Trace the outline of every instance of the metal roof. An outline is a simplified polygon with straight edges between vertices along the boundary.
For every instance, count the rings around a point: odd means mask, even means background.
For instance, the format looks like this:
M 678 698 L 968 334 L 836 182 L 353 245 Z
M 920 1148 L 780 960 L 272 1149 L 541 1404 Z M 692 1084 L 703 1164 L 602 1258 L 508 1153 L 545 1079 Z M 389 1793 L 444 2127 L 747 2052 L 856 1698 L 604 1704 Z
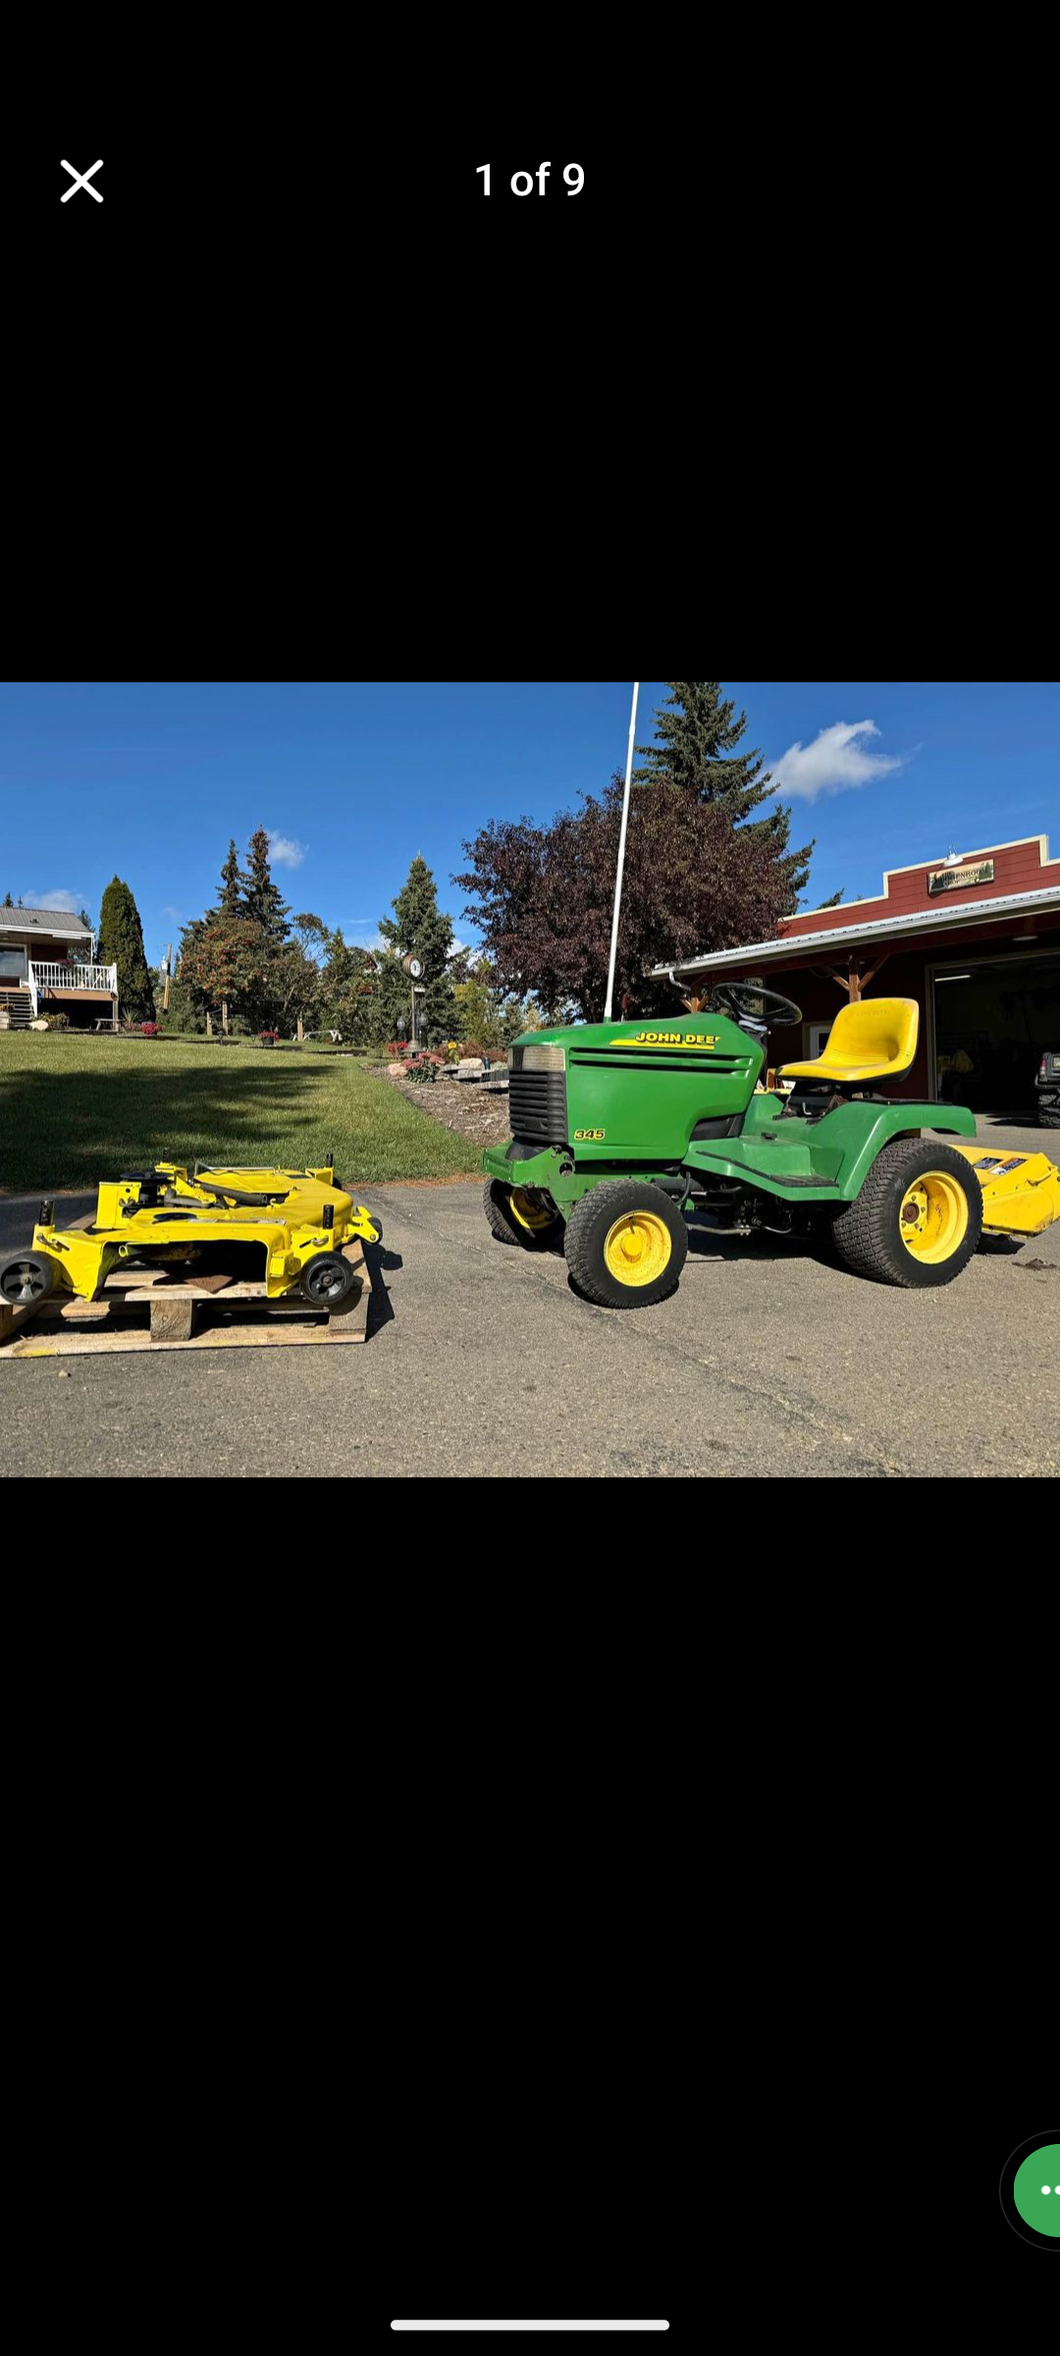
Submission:
M 975 903 L 964 902 L 848 927 L 838 926 L 814 933 L 788 934 L 771 940 L 650 968 L 652 978 L 789 958 L 808 949 L 819 952 L 890 937 L 897 933 L 936 930 L 940 927 L 1000 920 L 1012 910 L 1027 914 L 1037 909 L 1060 909 L 1060 885 L 1023 893 L 992 898 Z
M 91 937 L 90 929 L 68 911 L 0 907 L 0 928 L 17 931 L 32 928 L 46 931 L 53 937 Z

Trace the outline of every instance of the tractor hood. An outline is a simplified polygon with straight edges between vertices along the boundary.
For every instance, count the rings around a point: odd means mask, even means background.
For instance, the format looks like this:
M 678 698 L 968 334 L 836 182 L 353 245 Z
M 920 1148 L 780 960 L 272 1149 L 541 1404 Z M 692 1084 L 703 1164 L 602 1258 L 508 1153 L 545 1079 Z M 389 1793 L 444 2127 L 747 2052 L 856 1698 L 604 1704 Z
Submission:
M 653 1057 L 662 1053 L 698 1054 L 722 1061 L 738 1059 L 742 1065 L 748 1057 L 762 1059 L 758 1041 L 723 1014 L 707 1014 L 629 1018 L 625 1021 L 539 1030 L 523 1034 L 509 1049 L 510 1069 L 562 1069 L 572 1055 L 613 1051 L 622 1058 L 637 1052 Z M 545 1055 L 542 1050 L 565 1050 L 563 1062 L 556 1053 Z
M 509 1104 L 513 1141 L 523 1153 L 566 1146 L 582 1158 L 679 1161 L 703 1122 L 727 1125 L 745 1112 L 764 1060 L 761 1045 L 726 1016 L 684 1014 L 525 1033 L 509 1050 Z

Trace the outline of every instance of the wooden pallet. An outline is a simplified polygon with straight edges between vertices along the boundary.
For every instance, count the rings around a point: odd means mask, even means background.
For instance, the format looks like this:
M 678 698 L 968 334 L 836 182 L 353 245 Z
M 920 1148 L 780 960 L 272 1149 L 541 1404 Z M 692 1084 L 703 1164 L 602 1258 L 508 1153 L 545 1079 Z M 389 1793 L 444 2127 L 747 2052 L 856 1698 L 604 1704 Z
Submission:
M 0 1358 L 83 1355 L 110 1352 L 365 1342 L 371 1285 L 361 1241 L 356 1237 L 342 1249 L 359 1282 L 339 1309 L 318 1311 L 296 1294 L 268 1303 L 263 1283 L 236 1282 L 220 1274 L 192 1280 L 173 1278 L 167 1270 L 146 1268 L 117 1272 L 107 1278 L 99 1299 L 91 1302 L 67 1296 L 16 1309 L 0 1303 Z

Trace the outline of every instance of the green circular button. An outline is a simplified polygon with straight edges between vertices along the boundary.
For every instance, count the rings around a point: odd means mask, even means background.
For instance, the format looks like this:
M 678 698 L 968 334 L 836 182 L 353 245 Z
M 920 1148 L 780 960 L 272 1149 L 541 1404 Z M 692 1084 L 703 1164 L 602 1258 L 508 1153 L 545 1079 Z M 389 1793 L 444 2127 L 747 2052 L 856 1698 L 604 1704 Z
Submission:
M 1060 2239 L 1060 2144 L 1055 2143 L 1039 2147 L 1024 2159 L 1017 2170 L 1013 2186 L 1013 2198 L 1017 2210 L 1025 2222 L 1042 2235 Z

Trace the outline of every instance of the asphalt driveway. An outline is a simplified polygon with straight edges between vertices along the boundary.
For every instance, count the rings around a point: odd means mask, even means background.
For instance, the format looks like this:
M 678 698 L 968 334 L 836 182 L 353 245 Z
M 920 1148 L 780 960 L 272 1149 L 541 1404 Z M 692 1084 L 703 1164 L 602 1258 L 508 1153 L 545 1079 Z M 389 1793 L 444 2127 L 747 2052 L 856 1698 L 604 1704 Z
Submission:
M 1007 1242 L 985 1246 L 954 1285 L 916 1295 L 879 1287 L 781 1240 L 738 1241 L 693 1223 L 689 1257 L 677 1296 L 655 1309 L 615 1314 L 585 1304 L 572 1292 L 561 1255 L 528 1255 L 492 1242 L 476 1184 L 365 1187 L 361 1196 L 382 1222 L 366 1348 L 141 1354 L 0 1361 L 0 1424 L 4 1471 L 32 1478 L 106 1473 L 239 1476 L 606 1475 L 955 1477 L 1048 1475 L 1060 1469 L 1060 1222 L 1044 1266 Z M 32 1206 L 12 1198 L 0 1204 L 0 1249 L 25 1240 Z M 90 1204 L 87 1196 L 63 1198 L 71 1217 Z

